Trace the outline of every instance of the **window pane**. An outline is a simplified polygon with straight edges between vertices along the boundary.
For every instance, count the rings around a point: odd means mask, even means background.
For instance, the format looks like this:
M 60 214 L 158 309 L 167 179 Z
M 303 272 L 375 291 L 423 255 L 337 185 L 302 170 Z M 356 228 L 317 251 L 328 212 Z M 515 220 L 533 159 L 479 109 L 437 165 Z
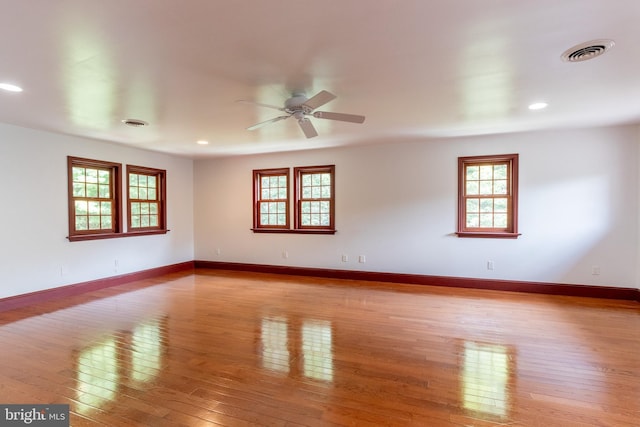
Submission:
M 466 179 L 469 180 L 478 180 L 479 178 L 479 166 L 468 166 L 466 169 Z
M 467 199 L 466 204 L 466 208 L 467 212 L 472 213 L 480 212 L 479 211 L 479 199 L 475 198 L 471 199 Z
M 145 175 L 138 175 L 138 186 L 142 187 L 146 187 L 147 185 L 147 176 Z
M 110 172 L 106 170 L 99 170 L 98 173 L 98 181 L 100 184 L 104 184 L 109 185 L 110 183 Z
M 287 193 L 286 188 L 280 188 L 278 191 L 278 198 L 281 199 L 286 199 L 287 197 Z
M 148 176 L 147 179 L 147 187 L 151 189 L 153 189 L 157 188 L 157 177 L 153 176 Z
M 99 197 L 98 196 L 98 185 L 96 184 L 87 184 L 86 187 L 86 197 L 95 198 Z
M 269 190 L 269 199 L 277 199 L 278 197 L 279 191 L 277 188 L 273 188 Z
M 89 214 L 100 214 L 100 202 L 88 202 L 88 210 Z
M 268 215 L 266 213 L 262 213 L 260 216 L 260 225 L 268 225 Z
M 260 199 L 262 200 L 270 198 L 269 197 L 269 189 L 262 188 L 261 193 Z
M 309 214 L 305 214 L 301 215 L 301 221 L 303 226 L 307 226 L 311 225 L 311 215 Z
M 89 229 L 92 230 L 96 230 L 101 229 L 101 217 L 98 215 L 90 215 L 89 218 Z
M 479 185 L 478 181 L 468 181 L 466 184 L 466 194 L 469 195 L 475 195 L 479 194 Z
M 138 191 L 138 199 L 143 200 L 147 200 L 147 189 L 142 187 L 140 187 Z
M 331 183 L 331 175 L 328 173 L 323 173 L 321 177 L 321 182 L 323 186 L 329 186 Z
M 278 186 L 281 187 L 285 187 L 286 189 L 287 183 L 287 178 L 285 175 L 281 175 L 280 177 L 279 175 Z
M 132 202 L 134 203 L 131 203 L 131 213 L 134 214 L 139 214 L 140 212 L 140 203 L 136 202 Z
M 329 213 L 330 211 L 330 202 L 328 201 L 324 201 L 320 203 L 320 211 L 323 213 Z
M 312 179 L 311 181 L 313 186 L 317 186 L 321 185 L 321 174 L 313 174 L 311 175 Z
M 97 183 L 98 181 L 98 170 L 96 169 L 87 169 L 85 170 L 86 174 L 86 182 L 93 183 Z
M 479 190 L 481 195 L 488 195 L 493 194 L 493 182 L 491 181 L 480 181 L 480 190 Z
M 319 213 L 320 211 L 320 202 L 311 202 L 310 204 L 311 212 L 314 213 Z
M 110 198 L 110 186 L 101 184 L 100 186 L 99 184 L 99 197 L 102 198 Z
M 493 227 L 493 214 L 480 214 L 480 227 L 485 228 L 489 228 Z
M 494 183 L 494 188 L 493 193 L 496 194 L 507 194 L 507 181 L 505 180 L 495 180 Z
M 311 175 L 307 174 L 303 174 L 302 177 L 302 185 L 305 186 L 310 186 L 312 182 L 311 181 Z
M 138 175 L 133 173 L 130 173 L 129 176 L 129 180 L 130 186 L 138 186 Z
M 497 212 L 507 212 L 508 200 L 507 198 L 497 198 L 495 199 L 494 200 L 494 211 Z
M 149 212 L 152 214 L 157 215 L 159 212 L 159 208 L 158 203 L 149 203 Z
M 149 216 L 147 215 L 141 215 L 140 220 L 141 218 L 141 227 L 148 227 L 149 225 Z
M 286 225 L 286 215 L 284 214 L 278 214 L 277 217 L 277 225 Z
M 493 165 L 484 165 L 480 166 L 480 180 L 489 180 L 493 179 Z
M 507 179 L 507 165 L 502 164 L 504 165 L 495 165 L 494 168 L 494 179 Z
M 87 230 L 88 228 L 88 218 L 85 216 L 76 216 L 75 223 L 75 229 L 78 230 Z
M 331 188 L 327 186 L 323 186 L 322 188 L 321 186 L 321 198 L 330 198 L 331 196 Z
M 79 167 L 73 167 L 72 170 L 72 181 L 77 182 L 84 182 L 86 181 L 85 172 L 85 168 Z
M 482 199 L 480 202 L 480 211 L 483 212 L 492 212 L 493 210 L 493 199 Z
M 139 228 L 140 226 L 140 216 L 138 215 L 132 215 L 131 220 L 131 226 L 134 228 Z
M 138 187 L 131 187 L 130 190 L 130 198 L 133 199 L 139 199 L 139 194 Z
M 268 213 L 268 203 L 260 203 L 260 212 L 265 214 Z
M 280 213 L 286 213 L 286 203 L 282 202 L 278 202 L 277 205 L 277 212 Z
M 303 187 L 302 193 L 302 197 L 303 199 L 307 199 L 311 198 L 311 187 Z
M 321 197 L 321 188 L 319 187 L 312 187 L 311 197 L 315 199 Z
M 269 178 L 269 187 L 276 187 L 278 186 L 279 178 L 278 176 L 272 176 L 270 177 Z
M 103 216 L 105 215 L 101 216 L 101 228 L 104 229 L 111 229 L 112 227 L 112 220 L 111 216 Z
M 151 227 L 157 227 L 159 224 L 158 220 L 158 216 L 156 215 L 151 215 L 150 217 L 150 221 L 149 223 Z
M 83 215 L 88 213 L 88 202 L 86 201 L 75 201 L 75 214 L 78 215 Z
M 101 214 L 104 215 L 111 215 L 111 202 L 101 202 L 100 204 Z
M 325 226 L 329 226 L 330 224 L 330 218 L 328 214 L 322 214 L 320 217 L 320 225 Z
M 73 183 L 73 196 L 76 197 L 86 197 L 85 191 L 85 187 L 84 183 Z
M 472 227 L 476 228 L 479 227 L 479 215 L 477 214 L 468 214 L 466 217 L 466 226 L 472 228 Z
M 277 212 L 277 207 L 278 203 L 274 202 L 270 202 L 269 204 L 268 202 L 268 210 L 270 213 L 274 213 Z
M 156 190 L 152 188 L 151 188 L 147 190 L 147 199 L 150 200 L 157 200 Z
M 307 213 L 311 212 L 311 203 L 309 202 L 302 202 L 301 205 L 301 209 L 302 213 Z
M 149 212 L 149 203 L 140 203 L 140 213 L 143 214 L 148 214 Z
M 499 228 L 506 228 L 507 226 L 507 214 L 505 213 L 494 214 L 494 227 Z

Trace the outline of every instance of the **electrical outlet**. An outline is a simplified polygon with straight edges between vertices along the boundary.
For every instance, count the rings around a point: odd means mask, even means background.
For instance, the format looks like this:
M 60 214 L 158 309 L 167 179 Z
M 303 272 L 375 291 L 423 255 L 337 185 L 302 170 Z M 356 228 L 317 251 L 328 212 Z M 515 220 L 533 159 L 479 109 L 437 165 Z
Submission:
M 487 262 L 487 270 L 494 270 L 494 262 L 490 260 L 488 261 Z
M 359 263 L 366 263 L 366 259 L 365 255 L 360 255 L 358 259 Z
M 600 267 L 598 266 L 593 266 L 592 269 L 592 275 L 600 275 Z
M 216 256 L 220 256 L 221 254 L 221 250 L 220 248 L 216 248 L 215 252 Z
M 343 254 L 341 259 L 343 263 L 344 261 L 345 263 L 348 262 L 349 259 L 347 254 Z
M 282 257 L 286 259 L 290 256 L 289 255 L 288 251 L 284 250 L 282 252 Z

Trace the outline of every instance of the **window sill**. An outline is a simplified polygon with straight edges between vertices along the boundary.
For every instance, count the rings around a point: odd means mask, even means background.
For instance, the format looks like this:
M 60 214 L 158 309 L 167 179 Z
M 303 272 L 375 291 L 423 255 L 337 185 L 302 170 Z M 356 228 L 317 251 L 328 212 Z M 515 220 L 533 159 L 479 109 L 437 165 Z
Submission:
M 250 230 L 256 233 L 272 233 L 295 234 L 323 234 L 327 235 L 334 234 L 338 231 L 334 229 L 286 229 L 264 228 L 253 228 Z
M 515 239 L 519 237 L 522 233 L 500 232 L 458 232 L 454 233 L 459 237 L 468 238 L 498 238 Z
M 67 236 L 67 239 L 71 242 L 79 241 L 96 240 L 116 238 L 131 237 L 147 235 L 151 235 L 166 234 L 171 230 L 165 229 L 161 230 L 149 230 L 137 232 L 117 233 L 91 234 L 78 234 L 80 235 Z

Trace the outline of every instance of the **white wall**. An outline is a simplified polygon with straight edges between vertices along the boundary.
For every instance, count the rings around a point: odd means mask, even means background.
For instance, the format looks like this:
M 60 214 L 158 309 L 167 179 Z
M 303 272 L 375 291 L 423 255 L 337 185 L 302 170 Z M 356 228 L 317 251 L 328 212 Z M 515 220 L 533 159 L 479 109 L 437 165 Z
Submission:
M 173 264 L 194 259 L 193 225 L 193 160 L 125 147 L 120 145 L 31 130 L 0 124 L 0 224 L 4 225 L 0 237 L 0 298 L 20 294 Z M 164 235 L 145 236 L 74 242 L 68 242 L 67 177 L 67 155 L 117 162 L 158 168 L 167 170 L 168 228 L 172 231 Z
M 195 215 L 195 258 L 201 260 L 435 275 L 626 287 L 637 288 L 638 236 L 638 128 L 634 126 L 619 127 L 415 141 L 390 140 L 382 144 L 244 157 L 196 160 L 194 169 Z M 252 234 L 252 169 L 315 165 L 336 164 L 336 223 L 338 232 L 334 235 L 278 234 Z M 517 239 L 459 238 L 455 236 L 457 197 L 457 156 L 505 153 L 520 153 L 520 177 L 519 230 L 523 235 Z M 487 261 L 494 261 L 494 271 L 487 270 Z M 366 263 L 358 263 L 358 255 L 366 255 Z M 349 255 L 349 262 L 341 262 L 341 254 Z M 594 266 L 599 268 L 600 275 L 592 275 Z M 289 259 L 282 258 L 282 250 L 289 253 Z

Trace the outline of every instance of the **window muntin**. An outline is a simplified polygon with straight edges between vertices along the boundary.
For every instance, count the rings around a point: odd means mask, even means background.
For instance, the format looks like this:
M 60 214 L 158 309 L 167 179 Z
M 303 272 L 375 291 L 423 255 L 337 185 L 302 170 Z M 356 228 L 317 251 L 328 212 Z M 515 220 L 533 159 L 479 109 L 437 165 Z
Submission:
M 127 197 L 128 219 L 128 232 L 154 231 L 166 231 L 165 184 L 166 171 L 158 169 L 128 165 L 127 168 Z
M 280 169 L 254 170 L 254 229 L 260 228 L 277 229 L 289 229 L 289 168 L 282 168 Z
M 459 158 L 459 206 L 458 235 L 464 237 L 517 237 L 517 180 L 518 154 L 508 155 L 463 157 Z
M 119 202 L 120 174 L 121 164 L 115 163 L 68 156 L 69 207 L 69 240 L 76 240 L 103 237 L 120 232 L 120 207 Z
M 314 167 L 295 167 L 296 185 L 296 228 L 303 229 L 334 229 L 334 178 L 335 166 L 318 166 Z

